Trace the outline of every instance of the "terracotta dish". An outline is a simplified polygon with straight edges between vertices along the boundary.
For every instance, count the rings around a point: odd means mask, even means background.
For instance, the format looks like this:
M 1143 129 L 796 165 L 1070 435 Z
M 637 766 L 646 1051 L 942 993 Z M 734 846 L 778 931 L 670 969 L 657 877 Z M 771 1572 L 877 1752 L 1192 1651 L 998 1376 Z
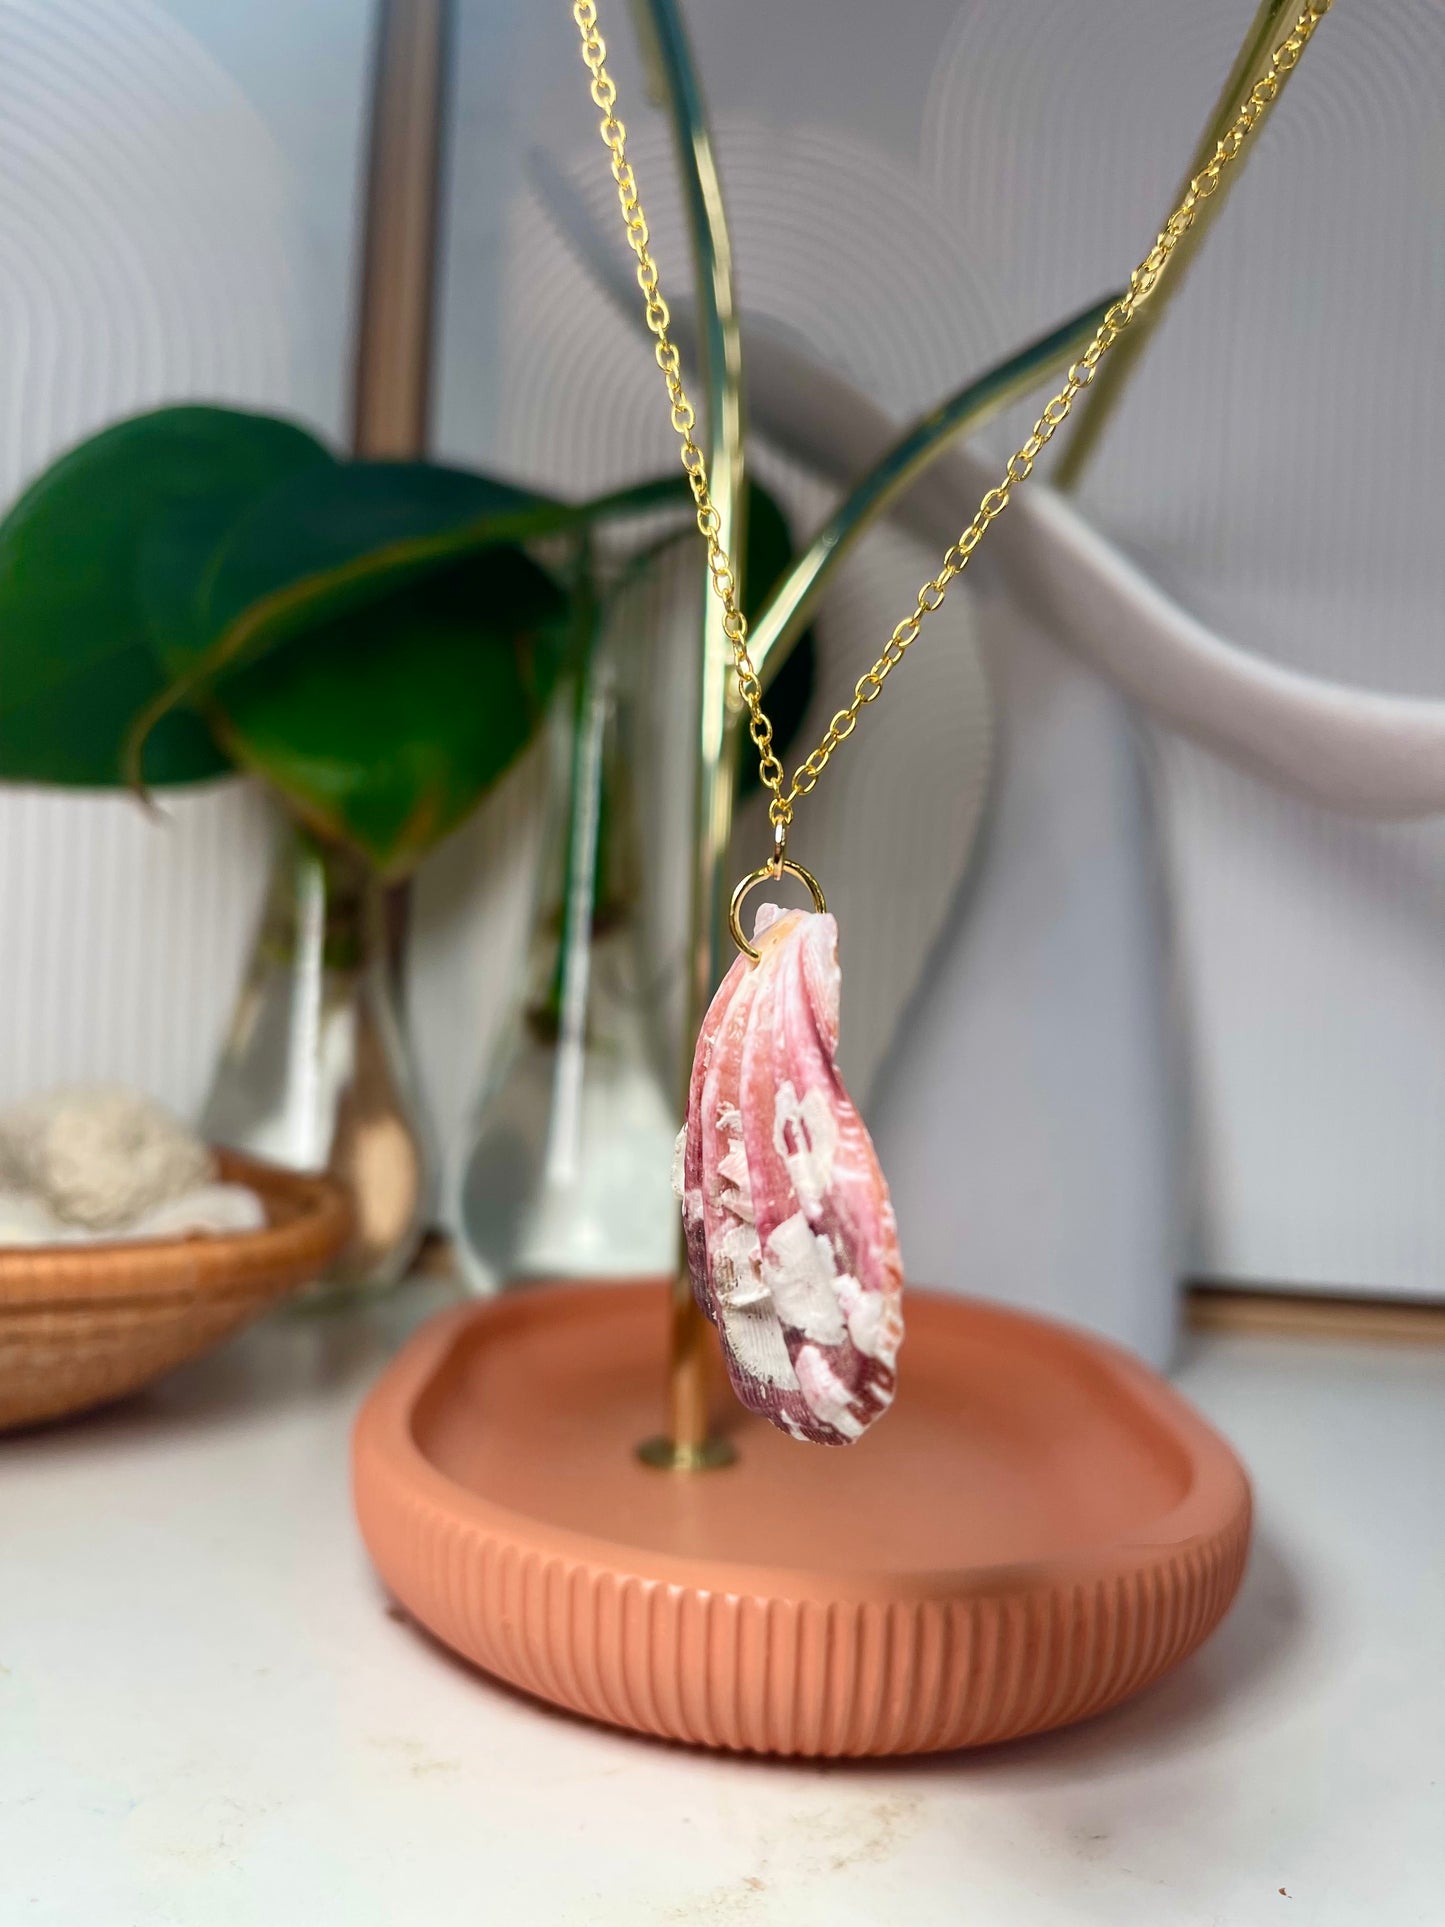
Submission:
M 639 1463 L 634 1447 L 657 1427 L 667 1310 L 658 1284 L 545 1287 L 441 1314 L 417 1334 L 371 1392 L 354 1438 L 355 1501 L 367 1548 L 396 1597 L 439 1638 L 499 1678 L 566 1708 L 625 1728 L 714 1747 L 812 1756 L 883 1755 L 980 1745 L 1077 1721 L 1138 1691 L 1194 1650 L 1224 1615 L 1242 1578 L 1252 1520 L 1248 1479 L 1230 1448 L 1165 1381 L 1123 1351 L 1068 1328 L 981 1302 L 912 1291 L 896 1407 L 864 1438 L 843 1450 L 799 1444 L 734 1407 L 726 1418 L 739 1458 L 727 1469 L 680 1475 Z
M 72 1414 L 125 1394 L 213 1345 L 325 1269 L 347 1239 L 351 1217 L 343 1190 L 329 1177 L 290 1172 L 229 1151 L 217 1151 L 220 1175 L 255 1189 L 266 1207 L 267 1227 L 243 1233 L 138 1242 L 0 1249 L 0 1430 Z

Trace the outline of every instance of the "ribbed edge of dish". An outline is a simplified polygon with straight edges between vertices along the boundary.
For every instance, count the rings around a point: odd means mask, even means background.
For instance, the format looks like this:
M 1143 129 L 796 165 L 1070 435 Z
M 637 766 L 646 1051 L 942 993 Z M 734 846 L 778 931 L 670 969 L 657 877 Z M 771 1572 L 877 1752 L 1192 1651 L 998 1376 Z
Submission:
M 1140 1548 L 1133 1570 L 1058 1583 L 1001 1573 L 999 1591 L 980 1590 L 977 1572 L 957 1599 L 826 1602 L 700 1590 L 545 1552 L 449 1511 L 372 1448 L 364 1414 L 356 1445 L 356 1497 L 363 1534 L 378 1569 L 404 1605 L 442 1640 L 498 1678 L 579 1714 L 641 1732 L 713 1748 L 821 1757 L 905 1754 L 977 1746 L 1069 1724 L 1103 1710 L 1143 1688 L 1196 1649 L 1222 1618 L 1241 1583 L 1250 1539 L 1250 1502 L 1219 1532 L 1175 1548 Z

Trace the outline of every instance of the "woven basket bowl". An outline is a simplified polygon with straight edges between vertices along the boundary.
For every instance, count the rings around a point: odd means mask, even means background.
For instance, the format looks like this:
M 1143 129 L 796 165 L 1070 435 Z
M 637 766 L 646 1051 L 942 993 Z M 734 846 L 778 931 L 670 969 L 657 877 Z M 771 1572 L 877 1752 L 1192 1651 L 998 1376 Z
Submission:
M 292 1172 L 228 1151 L 216 1153 L 221 1177 L 250 1186 L 261 1197 L 269 1220 L 264 1230 L 119 1244 L 0 1249 L 0 1431 L 73 1414 L 129 1393 L 175 1366 L 205 1351 L 325 1269 L 343 1247 L 351 1227 L 345 1190 L 330 1177 Z

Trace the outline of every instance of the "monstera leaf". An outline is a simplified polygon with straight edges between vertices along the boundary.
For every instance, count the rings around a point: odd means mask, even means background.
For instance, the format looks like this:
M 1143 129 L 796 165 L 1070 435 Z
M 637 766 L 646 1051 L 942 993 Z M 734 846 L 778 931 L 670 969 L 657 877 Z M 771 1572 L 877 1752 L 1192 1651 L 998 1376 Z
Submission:
M 27 489 L 0 525 L 0 779 L 107 786 L 119 781 L 122 742 L 137 711 L 160 694 L 168 678 L 154 651 L 138 585 L 136 558 L 146 532 L 172 514 L 209 533 L 224 527 L 280 482 L 331 472 L 335 460 L 321 444 L 294 423 L 210 406 L 168 408 L 115 425 L 62 458 Z M 191 710 L 176 708 L 147 744 L 145 779 L 154 785 L 186 782 L 216 775 L 230 766 L 203 721 Z

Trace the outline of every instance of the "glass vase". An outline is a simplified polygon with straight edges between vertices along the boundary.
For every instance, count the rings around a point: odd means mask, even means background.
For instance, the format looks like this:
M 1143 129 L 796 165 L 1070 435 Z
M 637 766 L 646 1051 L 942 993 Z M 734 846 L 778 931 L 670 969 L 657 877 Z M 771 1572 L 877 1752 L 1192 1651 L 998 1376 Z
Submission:
M 397 1282 L 413 1260 L 430 1218 L 432 1165 L 414 1074 L 398 1014 L 389 942 L 386 891 L 368 865 L 354 854 L 289 825 L 281 837 L 256 945 L 201 1120 L 201 1130 L 210 1140 L 296 1169 L 329 1171 L 347 1184 L 356 1219 L 352 1239 L 310 1299 L 378 1292 Z
M 666 1050 L 659 1045 L 662 981 L 648 963 L 641 928 L 640 873 L 629 772 L 634 712 L 611 658 L 596 654 L 552 719 L 550 804 L 524 985 L 483 1096 L 462 1170 L 459 1205 L 460 1252 L 468 1282 L 483 1292 L 535 1279 L 664 1274 L 676 1264 L 677 1208 L 671 1187 L 672 1150 L 678 1126 Z

